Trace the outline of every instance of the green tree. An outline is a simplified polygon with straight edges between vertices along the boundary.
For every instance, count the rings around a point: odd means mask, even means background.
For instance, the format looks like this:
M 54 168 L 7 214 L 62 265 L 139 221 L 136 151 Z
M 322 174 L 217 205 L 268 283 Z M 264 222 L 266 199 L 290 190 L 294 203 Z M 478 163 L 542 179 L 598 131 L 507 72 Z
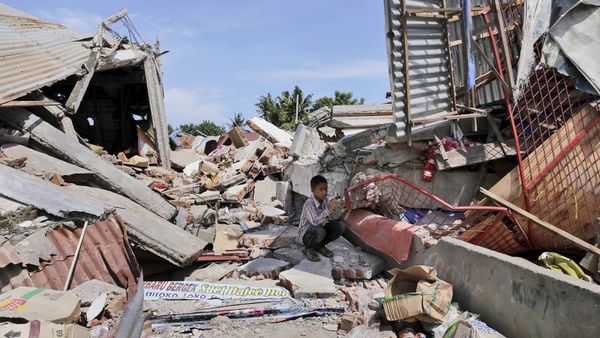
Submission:
M 233 117 L 230 118 L 229 126 L 232 130 L 235 127 L 243 127 L 245 123 L 245 119 L 242 115 L 241 113 L 235 113 Z
M 337 91 L 337 89 L 334 93 L 334 98 L 326 96 L 320 98 L 316 100 L 312 108 L 313 111 L 326 106 L 331 107 L 334 105 L 351 105 L 364 104 L 365 100 L 364 98 L 356 99 L 358 98 L 353 98 L 353 93 L 349 92 Z
M 311 110 L 312 104 L 312 94 L 307 95 L 296 85 L 292 91 L 284 91 L 278 96 L 274 98 L 270 93 L 260 97 L 258 103 L 256 104 L 257 110 L 261 117 L 273 124 L 283 129 L 291 129 L 295 126 L 296 108 L 298 111 L 298 121 L 302 121 Z
M 200 135 L 202 134 L 208 136 L 216 136 L 220 135 L 226 131 L 222 126 L 220 126 L 211 121 L 205 120 L 198 124 L 189 123 L 180 125 L 179 129 L 183 132 L 188 133 L 192 135 Z

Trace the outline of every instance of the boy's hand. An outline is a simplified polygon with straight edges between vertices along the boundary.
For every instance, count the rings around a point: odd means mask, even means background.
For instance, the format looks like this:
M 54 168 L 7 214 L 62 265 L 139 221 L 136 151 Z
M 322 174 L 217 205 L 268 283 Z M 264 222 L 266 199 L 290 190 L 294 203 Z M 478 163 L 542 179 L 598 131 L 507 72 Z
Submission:
M 327 208 L 329 211 L 333 211 L 338 208 L 338 204 L 339 202 L 335 200 L 331 200 L 327 207 Z

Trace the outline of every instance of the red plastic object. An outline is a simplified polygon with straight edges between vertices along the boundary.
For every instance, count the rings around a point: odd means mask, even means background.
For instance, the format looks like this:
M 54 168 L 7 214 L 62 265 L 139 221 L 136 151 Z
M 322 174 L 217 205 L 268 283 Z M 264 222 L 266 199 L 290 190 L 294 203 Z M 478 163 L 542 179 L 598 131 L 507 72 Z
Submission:
M 426 209 L 438 211 L 429 222 L 444 226 L 444 230 L 432 231 L 432 237 L 437 238 L 445 236 L 450 236 L 500 252 L 508 254 L 516 254 L 529 250 L 531 246 L 525 233 L 508 209 L 503 207 L 487 206 L 453 206 L 433 194 L 394 174 L 389 174 L 365 180 L 349 188 L 345 193 L 345 200 L 346 206 L 349 210 L 364 209 L 388 218 L 395 224 L 399 223 L 392 218 L 404 213 L 411 209 Z M 371 230 L 356 229 L 350 228 L 353 232 L 369 245 L 370 239 L 373 244 L 385 241 L 380 237 L 387 233 L 389 242 L 380 245 L 403 245 L 393 231 L 384 231 L 379 234 L 367 233 Z M 377 201 L 367 199 L 368 186 L 379 191 L 379 197 Z M 464 219 L 460 224 L 456 224 L 456 218 L 448 214 L 459 212 L 464 213 Z M 391 229 L 396 226 L 391 223 L 380 223 Z M 351 222 L 357 223 L 361 221 L 356 219 Z M 357 211 L 353 211 L 351 216 Z

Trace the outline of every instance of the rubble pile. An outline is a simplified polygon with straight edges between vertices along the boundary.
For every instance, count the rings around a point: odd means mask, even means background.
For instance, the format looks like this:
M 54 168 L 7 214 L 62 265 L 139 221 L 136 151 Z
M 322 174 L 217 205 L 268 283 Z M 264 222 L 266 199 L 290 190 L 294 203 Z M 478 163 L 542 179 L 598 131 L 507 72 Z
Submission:
M 390 102 L 376 105 L 336 105 L 316 110 L 289 132 L 257 116 L 216 136 L 188 134 L 180 130 L 168 131 L 163 95 L 160 45 L 141 43 L 125 9 L 104 20 L 94 36 L 77 33 L 0 4 L 0 29 L 8 34 L 9 55 L 0 54 L 0 71 L 13 81 L 0 84 L 0 337 L 220 337 L 227 336 L 402 337 L 484 337 L 569 335 L 572 329 L 570 306 L 593 312 L 598 302 L 600 237 L 597 181 L 600 143 L 597 68 L 589 66 L 589 46 L 578 52 L 564 37 L 578 41 L 581 27 L 597 32 L 599 6 L 576 3 L 570 11 L 551 2 L 496 0 L 474 7 L 468 0 L 452 8 L 416 1 L 385 1 L 391 87 Z M 310 255 L 298 226 L 307 200 L 328 208 L 327 221 L 338 221 L 345 233 Z M 309 182 L 318 174 L 327 180 L 326 200 L 336 202 L 325 206 Z M 582 337 L 598 333 L 595 323 L 584 323 Z M 586 297 L 575 297 L 564 290 L 576 290 Z

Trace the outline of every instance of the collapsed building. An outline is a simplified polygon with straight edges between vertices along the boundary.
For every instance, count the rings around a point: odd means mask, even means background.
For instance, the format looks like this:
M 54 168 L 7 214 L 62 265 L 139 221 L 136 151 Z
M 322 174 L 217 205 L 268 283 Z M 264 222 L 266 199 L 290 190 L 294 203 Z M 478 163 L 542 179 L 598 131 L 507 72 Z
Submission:
M 0 300 L 11 304 L 29 299 L 31 308 L 45 310 L 23 314 L 1 306 L 1 330 L 26 333 L 37 325 L 46 330 L 66 329 L 72 337 L 186 336 L 201 334 L 246 336 L 258 333 L 249 323 L 295 320 L 304 317 L 316 334 L 391 337 L 442 337 L 451 325 L 459 333 L 542 337 L 570 335 L 578 322 L 578 336 L 593 337 L 598 331 L 596 309 L 600 300 L 598 256 L 599 200 L 598 71 L 592 58 L 600 40 L 588 33 L 598 31 L 598 6 L 590 1 L 495 0 L 491 1 L 385 0 L 385 27 L 390 79 L 390 103 L 325 107 L 313 112 L 292 134 L 256 117 L 218 137 L 167 131 L 160 59 L 165 52 L 144 42 L 124 9 L 100 23 L 95 35 L 82 34 L 0 4 L 0 230 L 4 236 L 0 249 Z M 343 199 L 346 208 L 337 215 L 348 225 L 346 235 L 330 244 L 334 256 L 313 264 L 304 257 L 297 226 L 304 201 L 312 195 L 308 182 L 319 173 L 329 180 L 329 197 Z M 61 298 L 61 306 L 49 307 L 47 299 Z M 45 289 L 37 296 L 31 288 Z

